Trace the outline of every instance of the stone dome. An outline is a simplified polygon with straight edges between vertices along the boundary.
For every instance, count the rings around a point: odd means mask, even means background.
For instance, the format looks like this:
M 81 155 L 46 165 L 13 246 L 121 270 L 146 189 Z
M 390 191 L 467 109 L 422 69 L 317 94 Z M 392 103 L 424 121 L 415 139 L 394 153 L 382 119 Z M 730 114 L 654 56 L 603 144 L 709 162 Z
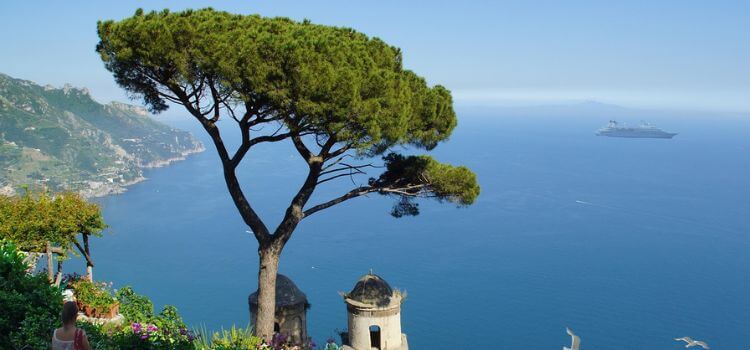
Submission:
M 382 307 L 387 306 L 390 304 L 393 294 L 393 290 L 387 282 L 379 276 L 372 273 L 368 273 L 360 278 L 352 290 L 352 291 L 346 294 L 346 298 L 365 304 L 376 305 Z
M 281 274 L 277 274 L 276 285 L 276 307 L 285 307 L 303 304 L 307 307 L 307 300 L 306 296 L 294 283 L 291 279 Z M 249 304 L 256 308 L 258 304 L 258 292 L 257 290 L 249 296 Z

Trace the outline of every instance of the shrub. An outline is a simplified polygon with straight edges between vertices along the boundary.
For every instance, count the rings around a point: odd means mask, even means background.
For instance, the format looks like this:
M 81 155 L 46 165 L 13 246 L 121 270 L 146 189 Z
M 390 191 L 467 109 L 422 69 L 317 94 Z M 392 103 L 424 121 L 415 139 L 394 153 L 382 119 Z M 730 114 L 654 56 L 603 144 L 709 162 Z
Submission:
M 153 312 L 153 303 L 147 297 L 136 294 L 131 287 L 124 287 L 115 293 L 126 322 L 119 324 L 110 324 L 99 326 L 81 322 L 78 324 L 89 333 L 89 340 L 94 349 L 112 350 L 117 349 L 148 350 L 190 350 L 194 349 L 193 342 L 195 338 L 192 332 L 188 329 L 179 315 L 176 308 L 168 305 L 156 316 Z
M 254 350 L 259 349 L 262 342 L 261 338 L 257 337 L 252 334 L 252 328 L 249 326 L 245 328 L 239 328 L 233 325 L 229 330 L 223 330 L 220 332 L 214 332 L 212 336 L 204 329 L 198 332 L 198 338 L 195 344 L 195 348 L 199 350 Z
M 341 349 L 333 338 L 329 338 L 326 343 L 324 350 L 339 350 Z
M 71 285 L 75 291 L 76 300 L 79 304 L 79 308 L 84 309 L 89 309 L 93 315 L 101 315 L 106 314 L 110 311 L 117 301 L 112 294 L 111 290 L 111 286 L 103 282 L 93 282 L 86 279 L 79 279 L 71 283 Z
M 0 313 L 0 349 L 48 349 L 50 344 L 52 331 L 59 325 L 62 306 L 62 296 L 59 289 L 51 286 L 45 275 L 27 275 L 25 271 L 28 267 L 23 261 L 23 257 L 18 251 L 15 245 L 6 241 L 0 241 L 0 310 L 4 311 Z
M 129 285 L 118 290 L 115 295 L 120 304 L 120 312 L 127 320 L 134 321 L 142 321 L 149 320 L 154 317 L 153 310 L 153 303 L 147 297 L 136 294 Z

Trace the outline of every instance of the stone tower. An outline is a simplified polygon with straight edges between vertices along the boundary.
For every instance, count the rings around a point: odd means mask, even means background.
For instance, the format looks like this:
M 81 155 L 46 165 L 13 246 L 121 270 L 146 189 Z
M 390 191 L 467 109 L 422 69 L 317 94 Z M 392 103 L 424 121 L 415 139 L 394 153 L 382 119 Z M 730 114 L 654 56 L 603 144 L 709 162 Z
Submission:
M 306 312 L 310 305 L 307 300 L 306 295 L 287 277 L 278 273 L 276 284 L 276 299 L 274 332 L 289 336 L 293 344 L 305 345 L 308 340 L 308 336 L 306 322 Z M 249 304 L 252 320 L 256 320 L 258 307 L 258 290 L 249 296 Z
M 405 296 L 400 291 L 392 289 L 386 281 L 371 272 L 361 277 L 351 292 L 342 295 L 347 306 L 348 320 L 348 332 L 343 334 L 345 350 L 369 350 L 373 349 L 386 350 L 408 350 L 406 335 L 401 333 L 401 304 Z

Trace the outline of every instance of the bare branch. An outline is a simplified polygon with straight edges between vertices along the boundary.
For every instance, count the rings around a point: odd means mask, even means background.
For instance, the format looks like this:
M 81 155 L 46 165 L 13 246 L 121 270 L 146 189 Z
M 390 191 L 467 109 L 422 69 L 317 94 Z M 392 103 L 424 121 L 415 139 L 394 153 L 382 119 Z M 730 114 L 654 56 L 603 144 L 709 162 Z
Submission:
M 350 154 L 345 154 L 334 161 L 323 167 L 323 170 L 327 170 L 341 162 L 348 157 L 353 158 L 355 157 Z
M 326 160 L 334 158 L 339 156 L 350 150 L 352 146 L 351 144 L 348 144 L 332 152 L 327 153 L 325 157 Z
M 226 184 L 232 198 L 242 217 L 244 222 L 249 226 L 259 243 L 264 244 L 270 240 L 271 236 L 269 230 L 251 206 L 243 192 L 235 173 L 235 168 L 221 137 L 219 130 L 214 121 L 204 118 L 191 104 L 184 91 L 174 84 L 165 83 L 173 93 L 179 97 L 185 107 L 201 124 L 211 138 L 216 148 L 224 170 L 224 175 Z
M 383 187 L 361 186 L 352 190 L 341 196 L 320 204 L 314 206 L 304 211 L 304 217 L 307 217 L 317 212 L 328 208 L 348 200 L 354 198 L 371 193 L 395 194 L 408 197 L 428 196 L 421 190 L 428 186 L 421 184 L 416 185 L 410 185 L 397 188 Z
M 349 170 L 353 170 L 357 173 L 360 173 L 365 174 L 365 172 L 361 171 L 361 169 L 370 167 L 373 168 L 382 168 L 382 166 L 376 166 L 371 163 L 360 165 L 350 165 L 346 163 L 340 163 L 344 166 L 339 168 L 328 170 L 323 171 L 322 170 L 321 175 L 331 174 L 336 172 Z
M 218 121 L 220 117 L 220 113 L 221 99 L 217 90 L 211 77 L 208 77 L 208 85 L 210 89 L 213 101 L 213 105 L 214 115 L 211 119 L 212 123 Z
M 341 196 L 323 203 L 314 206 L 308 209 L 303 212 L 305 218 L 321 210 L 326 209 L 330 207 L 350 199 L 358 197 L 373 192 L 377 192 L 377 189 L 369 186 L 363 186 L 352 190 Z
M 94 265 L 93 261 L 89 255 L 76 239 L 74 239 L 73 242 L 79 251 L 84 257 L 90 266 L 94 267 Z
M 320 180 L 316 183 L 319 185 L 326 182 L 342 177 L 350 177 L 350 178 L 357 174 L 358 173 L 352 172 L 348 173 L 346 173 L 333 176 Z M 359 171 L 360 174 L 366 174 L 363 172 Z
M 293 145 L 294 143 L 295 148 L 302 157 L 304 159 L 309 162 L 310 161 L 312 157 L 312 153 L 307 147 L 302 140 L 302 139 L 300 135 L 295 133 L 292 137 Z
M 281 141 L 292 136 L 292 133 L 284 133 L 280 134 L 260 136 L 253 138 L 246 142 L 243 139 L 243 142 L 237 150 L 233 157 L 231 159 L 231 164 L 233 168 L 237 167 L 245 155 L 251 147 L 257 144 L 265 142 L 276 142 Z

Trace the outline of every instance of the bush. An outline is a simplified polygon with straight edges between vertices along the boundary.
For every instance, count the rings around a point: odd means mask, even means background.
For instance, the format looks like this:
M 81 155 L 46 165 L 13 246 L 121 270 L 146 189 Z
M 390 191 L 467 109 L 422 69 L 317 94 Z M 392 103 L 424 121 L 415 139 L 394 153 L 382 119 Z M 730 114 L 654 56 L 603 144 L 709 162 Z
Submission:
M 100 326 L 79 322 L 79 326 L 85 329 L 89 336 L 89 340 L 94 349 L 112 350 L 117 349 L 148 350 L 159 350 L 163 349 L 176 350 L 190 350 L 194 349 L 193 343 L 195 339 L 192 332 L 188 329 L 179 315 L 176 308 L 168 305 L 156 316 L 153 312 L 153 304 L 147 297 L 136 294 L 131 287 L 125 287 L 116 292 L 117 299 L 120 303 L 121 312 L 125 318 L 125 322 L 119 325 L 109 324 Z
M 129 285 L 118 290 L 115 295 L 120 304 L 120 311 L 127 320 L 138 321 L 150 320 L 153 316 L 153 303 L 147 297 L 136 294 Z
M 212 336 L 204 329 L 198 332 L 199 335 L 195 345 L 196 350 L 257 350 L 262 342 L 260 338 L 253 335 L 251 327 L 239 328 L 233 325 L 229 330 L 223 330 L 220 332 L 214 332 Z
M 0 241 L 0 310 L 4 310 L 0 315 L 0 349 L 48 349 L 50 344 L 52 331 L 60 324 L 60 317 L 62 306 L 62 296 L 59 289 L 50 285 L 45 275 L 27 275 L 25 271 L 28 267 L 23 261 L 23 257 L 12 243 L 5 241 Z
M 78 302 L 81 309 L 88 308 L 93 315 L 102 315 L 107 314 L 117 301 L 112 294 L 110 286 L 103 282 L 93 282 L 83 278 L 70 283 L 70 286 L 74 289 L 77 303 Z

